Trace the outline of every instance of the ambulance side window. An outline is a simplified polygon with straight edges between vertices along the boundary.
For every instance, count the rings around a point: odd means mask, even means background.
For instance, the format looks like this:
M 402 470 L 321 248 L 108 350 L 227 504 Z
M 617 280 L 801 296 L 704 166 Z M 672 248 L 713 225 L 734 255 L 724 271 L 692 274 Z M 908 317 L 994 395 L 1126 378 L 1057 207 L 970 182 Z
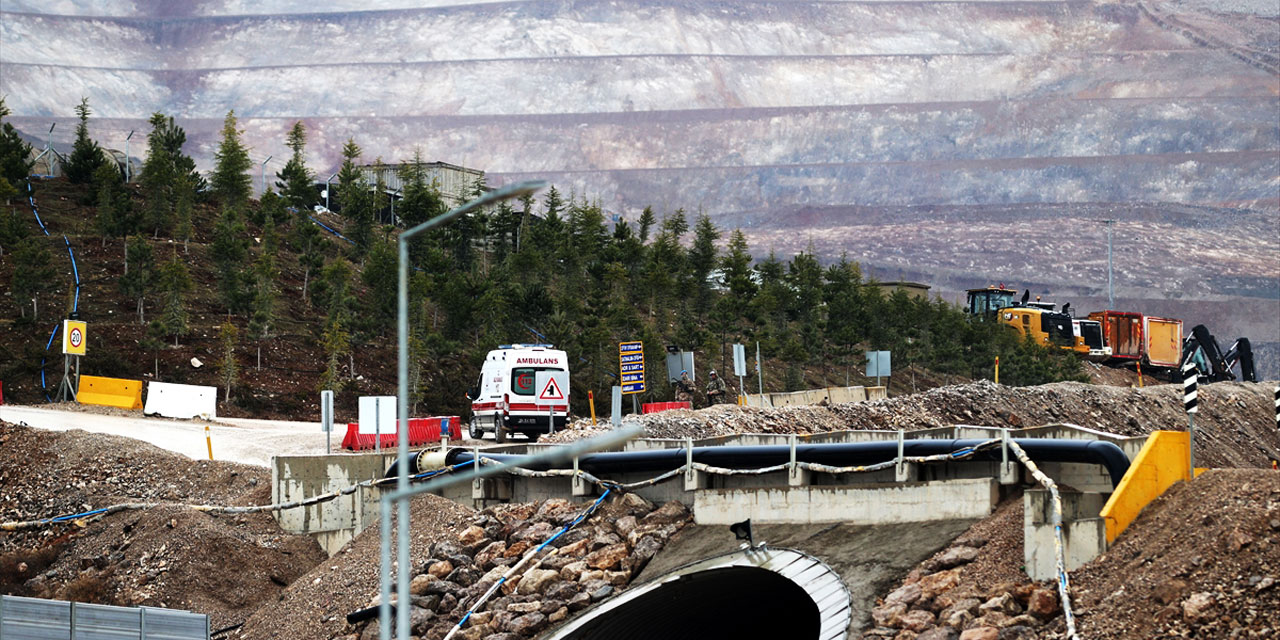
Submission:
M 467 397 L 472 400 L 477 400 L 480 396 L 481 390 L 483 386 L 483 371 L 475 384 L 467 393 Z

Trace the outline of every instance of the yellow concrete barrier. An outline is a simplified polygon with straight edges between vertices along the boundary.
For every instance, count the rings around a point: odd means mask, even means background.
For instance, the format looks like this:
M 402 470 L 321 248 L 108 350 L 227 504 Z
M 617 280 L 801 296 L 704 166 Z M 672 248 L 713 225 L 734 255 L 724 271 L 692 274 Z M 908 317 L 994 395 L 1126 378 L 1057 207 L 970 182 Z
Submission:
M 1150 435 L 1124 477 L 1103 508 L 1100 514 L 1105 522 L 1107 544 L 1112 543 L 1152 500 L 1159 496 L 1170 486 L 1179 481 L 1188 480 L 1188 454 L 1189 438 L 1187 432 L 1157 431 Z
M 137 380 L 121 379 L 93 376 L 81 376 L 76 397 L 79 404 L 109 406 L 132 410 L 143 408 L 141 395 L 144 382 Z

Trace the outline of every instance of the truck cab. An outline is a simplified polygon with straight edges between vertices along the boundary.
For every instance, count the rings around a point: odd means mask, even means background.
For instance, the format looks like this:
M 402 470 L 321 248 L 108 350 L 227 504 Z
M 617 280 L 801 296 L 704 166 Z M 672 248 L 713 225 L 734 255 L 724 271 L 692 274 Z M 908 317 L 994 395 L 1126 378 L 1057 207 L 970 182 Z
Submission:
M 567 384 L 561 391 L 562 400 L 541 404 L 536 400 L 540 390 L 536 388 L 537 373 L 541 371 L 563 372 L 568 376 L 569 364 L 566 353 L 548 344 L 514 344 L 501 346 L 487 354 L 475 386 L 468 390 L 467 396 L 472 402 L 472 414 L 468 434 L 474 439 L 481 439 L 485 432 L 493 432 L 498 443 L 505 442 L 508 435 L 518 432 L 533 440 L 544 434 L 564 427 L 567 421 L 569 405 L 569 390 Z

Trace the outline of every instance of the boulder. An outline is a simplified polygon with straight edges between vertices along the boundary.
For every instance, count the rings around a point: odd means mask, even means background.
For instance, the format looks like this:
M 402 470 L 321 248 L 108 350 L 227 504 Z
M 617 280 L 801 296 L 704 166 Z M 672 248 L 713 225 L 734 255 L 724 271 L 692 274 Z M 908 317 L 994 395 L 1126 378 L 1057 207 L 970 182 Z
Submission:
M 443 579 L 451 573 L 454 569 L 453 564 L 448 560 L 439 560 L 429 565 L 426 573 L 434 578 Z
M 576 515 L 578 509 L 576 505 L 567 499 L 559 498 L 552 498 L 546 500 L 539 505 L 533 517 L 534 519 L 552 523 L 560 522 L 566 515 Z
M 555 532 L 555 528 L 550 524 L 546 522 L 535 522 L 516 532 L 513 537 L 518 541 L 523 541 L 528 542 L 534 545 L 540 544 L 551 537 Z
M 537 612 L 532 612 L 518 617 L 510 621 L 507 626 L 507 630 L 513 633 L 523 636 L 532 636 L 546 624 L 546 616 Z
M 484 529 L 473 524 L 461 532 L 458 537 L 458 542 L 461 546 L 465 547 L 474 545 L 482 540 L 486 539 L 487 535 Z
M 917 636 L 917 640 L 956 640 L 959 636 L 959 632 L 955 629 L 948 627 L 935 627 L 921 633 Z
M 538 611 L 541 607 L 541 601 L 535 601 L 516 603 L 511 603 L 506 606 L 506 610 L 518 614 L 524 614 Z
M 455 569 L 448 575 L 446 579 L 464 587 L 470 586 L 476 583 L 485 573 L 474 567 L 468 566 Z
M 503 556 L 506 550 L 506 543 L 500 540 L 492 542 L 476 553 L 474 560 L 475 564 L 485 569 L 491 568 L 490 563 L 495 559 Z
M 618 542 L 618 543 L 604 547 L 592 552 L 586 556 L 586 562 L 589 567 L 602 570 L 611 570 L 619 566 L 622 561 L 628 557 L 629 552 L 625 543 Z
M 563 546 L 559 548 L 558 554 L 567 557 L 583 557 L 589 550 L 590 540 L 584 538 L 574 542 Z
M 569 611 L 566 606 L 562 606 L 554 612 L 548 615 L 547 621 L 552 624 L 558 623 L 566 619 Z
M 634 493 L 624 493 L 615 503 L 629 514 L 635 516 L 637 515 L 642 516 L 654 510 L 654 505 L 649 501 Z
M 1058 610 L 1058 601 L 1057 596 L 1053 591 L 1046 589 L 1035 589 L 1030 595 L 1028 599 L 1027 608 L 1027 612 L 1042 619 L 1046 619 L 1057 614 Z
M 935 562 L 936 566 L 941 569 L 948 569 L 970 563 L 978 557 L 978 549 L 968 546 L 960 545 L 952 547 L 944 552 Z
M 904 629 L 916 632 L 918 633 L 928 629 L 934 625 L 935 617 L 931 612 L 917 609 L 908 612 L 899 618 L 899 625 Z
M 532 546 L 526 541 L 517 541 L 509 546 L 502 555 L 506 558 L 519 558 Z
M 1205 592 L 1200 592 L 1191 595 L 1182 602 L 1182 611 L 1184 620 L 1189 623 L 1199 623 L 1213 618 L 1216 614 L 1216 602 L 1212 594 Z
M 435 616 L 435 612 L 424 608 L 413 606 L 410 610 L 410 623 L 411 633 L 418 635 L 424 634 L 434 621 Z
M 583 561 L 577 561 L 564 566 L 560 571 L 561 579 L 569 581 L 576 581 L 580 579 L 584 572 L 588 570 L 587 562 Z
M 1001 624 L 1002 628 L 1019 627 L 1034 628 L 1040 626 L 1042 622 L 1029 614 L 1025 613 L 1008 619 Z
M 995 611 L 1011 616 L 1019 615 L 1022 611 L 1022 607 L 1017 602 L 1013 595 L 1006 592 L 998 596 L 991 599 L 979 606 L 980 616 Z
M 569 598 L 566 604 L 570 611 L 579 611 L 589 606 L 592 600 L 590 594 L 583 592 L 578 592 L 577 594 Z
M 877 626 L 884 627 L 899 627 L 900 617 L 906 613 L 907 606 L 903 604 L 887 604 L 872 609 L 871 614 L 873 620 Z
M 565 581 L 562 579 L 555 582 L 545 589 L 544 594 L 547 598 L 556 600 L 567 601 L 581 591 L 578 583 L 574 581 Z
M 614 590 L 613 586 L 606 584 L 594 590 L 589 594 L 592 602 L 597 602 L 609 597 L 613 594 Z
M 885 599 L 885 605 L 903 604 L 908 606 L 920 599 L 922 591 L 918 583 L 913 583 L 904 585 L 893 591 Z
M 670 524 L 683 523 L 689 519 L 689 510 L 684 504 L 675 500 L 666 503 L 656 510 L 643 517 L 641 521 L 644 524 L 648 524 L 665 525 Z
M 969 629 L 962 632 L 959 640 L 998 640 L 999 636 L 999 630 L 994 627 L 982 626 Z
M 517 593 L 524 595 L 528 595 L 544 592 L 547 587 L 552 583 L 561 579 L 559 572 L 547 569 L 539 569 L 535 568 L 530 570 L 525 573 L 520 582 Z
M 630 580 L 630 571 L 607 571 L 605 574 L 605 580 L 610 584 L 621 587 L 627 585 Z
M 613 521 L 613 528 L 618 534 L 624 538 L 637 527 L 637 519 L 631 515 L 627 515 Z
M 596 535 L 592 538 L 589 544 L 589 550 L 593 552 L 599 549 L 617 544 L 622 542 L 622 538 L 612 531 L 602 531 L 597 531 Z
M 922 593 L 921 597 L 925 599 L 931 599 L 955 587 L 959 582 L 959 569 L 949 569 L 921 577 L 918 583 L 921 589 Z
M 411 596 L 421 596 L 427 594 L 427 586 L 438 578 L 427 574 L 419 574 L 410 581 L 409 592 Z
M 579 577 L 579 581 L 585 585 L 589 583 L 596 582 L 603 584 L 608 583 L 605 579 L 605 572 L 601 570 L 587 570 Z

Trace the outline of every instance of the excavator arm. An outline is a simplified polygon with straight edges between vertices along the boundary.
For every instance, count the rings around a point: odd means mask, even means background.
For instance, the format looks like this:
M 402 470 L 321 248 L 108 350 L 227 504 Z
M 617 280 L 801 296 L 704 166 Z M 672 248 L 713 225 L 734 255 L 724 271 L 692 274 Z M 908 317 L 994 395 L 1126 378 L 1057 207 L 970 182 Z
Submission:
M 1240 380 L 1248 382 L 1256 382 L 1256 375 L 1250 341 L 1243 337 L 1236 340 L 1226 352 L 1222 350 L 1214 337 L 1204 325 L 1196 325 L 1184 341 L 1181 363 L 1194 362 L 1201 375 L 1211 382 L 1233 380 L 1237 379 L 1232 369 L 1238 364 L 1240 369 Z

